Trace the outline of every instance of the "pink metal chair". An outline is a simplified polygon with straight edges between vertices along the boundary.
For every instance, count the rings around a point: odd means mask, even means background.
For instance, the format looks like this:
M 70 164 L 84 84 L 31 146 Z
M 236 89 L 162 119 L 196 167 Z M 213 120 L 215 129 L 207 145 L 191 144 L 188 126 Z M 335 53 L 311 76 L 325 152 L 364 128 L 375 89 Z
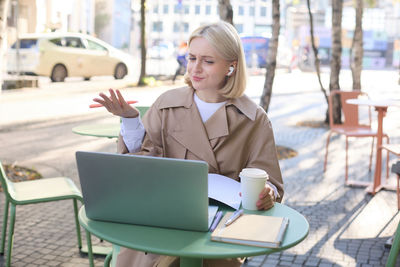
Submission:
M 328 98 L 330 129 L 327 139 L 324 166 L 324 173 L 327 169 L 328 149 L 331 135 L 334 133 L 345 135 L 346 139 L 346 147 L 345 170 L 345 185 L 362 185 L 354 181 L 348 181 L 348 137 L 372 137 L 372 142 L 370 158 L 369 169 L 371 172 L 372 160 L 372 156 L 375 137 L 377 137 L 377 131 L 371 128 L 371 111 L 368 107 L 368 120 L 365 124 L 360 122 L 359 113 L 359 106 L 346 103 L 346 99 L 353 99 L 362 96 L 368 97 L 367 94 L 360 91 L 347 91 L 333 90 Z M 333 98 L 338 95 L 340 99 L 343 124 L 335 124 L 333 121 L 333 107 L 332 109 Z M 384 133 L 384 134 L 388 144 L 389 141 L 388 135 Z
M 382 149 L 387 151 L 386 170 L 386 179 L 390 178 L 389 177 L 389 157 L 390 153 L 394 154 L 395 155 L 400 159 L 400 144 L 385 144 L 381 146 Z M 396 190 L 398 206 L 398 210 L 400 210 L 400 174 L 399 170 L 400 166 L 400 161 L 398 161 L 396 167 L 397 172 L 397 176 L 396 180 L 397 180 Z M 394 170 L 395 165 L 393 165 L 393 167 L 392 171 L 395 173 L 396 173 Z

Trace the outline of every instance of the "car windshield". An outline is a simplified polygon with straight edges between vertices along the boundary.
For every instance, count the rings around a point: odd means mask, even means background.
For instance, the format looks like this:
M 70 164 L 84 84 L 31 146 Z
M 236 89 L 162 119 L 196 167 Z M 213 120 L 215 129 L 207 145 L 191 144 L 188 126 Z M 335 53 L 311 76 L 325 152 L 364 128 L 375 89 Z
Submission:
M 37 41 L 37 39 L 20 39 L 20 48 L 23 49 L 28 49 L 36 47 Z M 12 46 L 11 48 L 15 49 L 17 46 L 17 42 L 15 42 Z

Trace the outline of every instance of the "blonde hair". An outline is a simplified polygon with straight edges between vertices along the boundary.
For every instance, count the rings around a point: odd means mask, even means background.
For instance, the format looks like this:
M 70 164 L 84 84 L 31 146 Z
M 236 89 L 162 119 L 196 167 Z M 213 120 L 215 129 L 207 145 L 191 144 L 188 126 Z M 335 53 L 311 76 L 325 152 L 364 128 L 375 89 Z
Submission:
M 211 45 L 222 57 L 224 59 L 230 62 L 237 62 L 235 70 L 231 76 L 227 76 L 225 85 L 218 92 L 225 97 L 230 98 L 236 98 L 242 96 L 246 88 L 246 66 L 243 48 L 240 38 L 235 28 L 230 24 L 224 21 L 220 21 L 215 23 L 212 23 L 201 26 L 194 31 L 189 38 L 188 43 L 189 47 L 192 40 L 197 37 L 201 37 L 207 40 Z M 185 83 L 192 87 L 193 87 L 187 72 L 184 77 Z

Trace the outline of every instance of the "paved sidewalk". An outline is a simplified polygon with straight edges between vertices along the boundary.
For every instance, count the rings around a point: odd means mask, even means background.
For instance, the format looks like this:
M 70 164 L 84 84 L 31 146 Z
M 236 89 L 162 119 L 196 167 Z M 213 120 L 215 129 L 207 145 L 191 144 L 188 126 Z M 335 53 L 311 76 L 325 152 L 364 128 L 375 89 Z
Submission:
M 365 193 L 364 188 L 353 188 L 344 186 L 344 138 L 336 136 L 332 138 L 327 172 L 323 174 L 323 159 L 328 128 L 298 127 L 296 123 L 309 120 L 322 120 L 327 107 L 314 76 L 293 73 L 277 75 L 276 80 L 277 86 L 272 99 L 269 115 L 273 125 L 277 144 L 295 149 L 298 153 L 296 157 L 280 161 L 285 185 L 285 194 L 283 203 L 297 210 L 306 217 L 310 225 L 310 233 L 302 243 L 286 251 L 265 256 L 253 257 L 243 266 L 384 266 L 389 252 L 384 246 L 388 238 L 392 236 L 400 219 L 397 210 L 396 194 L 392 191 L 381 191 L 374 196 Z M 46 176 L 69 176 L 79 185 L 74 156 L 75 150 L 115 151 L 115 140 L 80 136 L 71 133 L 71 128 L 82 122 L 73 120 L 55 120 L 27 126 L 19 126 L 0 129 L 0 159 L 4 162 L 33 167 Z M 17 212 L 12 266 L 88 266 L 87 256 L 81 254 L 77 251 L 72 204 L 68 201 L 18 207 Z M 397 84 L 398 76 L 397 72 L 365 72 L 365 89 L 371 96 L 399 98 L 400 89 Z M 371 181 L 374 173 L 368 171 L 370 140 L 351 139 L 350 144 L 349 178 Z M 391 143 L 400 143 L 400 108 L 389 109 L 384 122 L 384 128 L 391 138 Z M 260 92 L 253 86 L 264 78 L 251 80 L 247 94 L 256 100 Z M 84 119 L 88 122 L 110 121 L 116 119 L 109 116 L 96 114 Z M 4 195 L 0 194 L 0 214 L 3 214 Z M 103 266 L 104 257 L 96 257 L 96 266 Z M 101 243 L 96 238 L 93 243 L 108 246 L 106 242 Z M 395 179 L 392 173 L 388 181 L 394 183 Z M 4 257 L 0 257 L 0 266 L 4 265 Z M 392 157 L 391 162 L 397 160 Z

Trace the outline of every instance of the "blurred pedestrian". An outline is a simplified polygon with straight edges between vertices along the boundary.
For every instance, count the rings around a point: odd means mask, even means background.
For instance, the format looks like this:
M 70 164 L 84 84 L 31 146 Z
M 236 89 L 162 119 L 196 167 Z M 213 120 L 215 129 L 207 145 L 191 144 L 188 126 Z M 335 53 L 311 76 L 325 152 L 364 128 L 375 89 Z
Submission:
M 178 67 L 172 80 L 173 82 L 174 83 L 178 75 L 184 75 L 186 71 L 187 63 L 187 52 L 188 50 L 187 43 L 183 41 L 179 47 L 177 57 Z

